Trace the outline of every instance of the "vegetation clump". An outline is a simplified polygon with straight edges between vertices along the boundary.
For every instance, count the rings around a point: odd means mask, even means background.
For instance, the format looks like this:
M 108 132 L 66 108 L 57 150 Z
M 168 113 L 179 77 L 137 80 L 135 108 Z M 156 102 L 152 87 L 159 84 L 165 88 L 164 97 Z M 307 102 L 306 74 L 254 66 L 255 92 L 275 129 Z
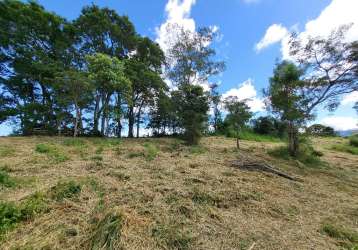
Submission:
M 9 175 L 6 171 L 0 169 L 0 187 L 7 187 L 5 188 L 15 187 L 16 185 L 16 181 L 11 177 Z
M 81 191 L 82 188 L 80 184 L 75 182 L 76 181 L 71 181 L 63 182 L 61 181 L 57 183 L 57 185 L 51 188 L 50 193 L 51 198 L 57 201 L 61 201 L 65 199 L 70 199 L 78 196 Z
M 56 163 L 60 163 L 69 160 L 69 157 L 65 155 L 66 154 L 62 152 L 54 145 L 42 143 L 38 144 L 37 144 L 35 148 L 35 151 L 42 154 L 45 154 Z
M 349 249 L 353 249 L 354 250 L 358 248 L 358 232 L 354 231 L 354 230 L 337 225 L 333 223 L 324 223 L 321 228 L 321 232 L 325 234 L 334 239 L 338 240 L 338 244 L 345 247 Z
M 179 225 L 175 223 L 172 223 L 168 224 L 159 224 L 155 226 L 152 230 L 152 236 L 156 238 L 158 242 L 159 246 L 160 246 L 166 249 L 178 249 L 183 250 L 190 249 L 192 243 L 194 239 L 194 238 L 189 230 L 185 230 Z

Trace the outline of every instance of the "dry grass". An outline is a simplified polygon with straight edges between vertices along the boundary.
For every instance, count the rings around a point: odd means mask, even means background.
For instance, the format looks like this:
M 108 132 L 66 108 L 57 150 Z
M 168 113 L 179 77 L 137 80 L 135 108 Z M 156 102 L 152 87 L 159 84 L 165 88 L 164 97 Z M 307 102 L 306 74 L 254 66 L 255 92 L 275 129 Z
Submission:
M 175 139 L 123 139 L 120 143 L 115 140 L 91 139 L 72 140 L 54 137 L 17 137 L 13 138 L 0 138 L 1 148 L 12 148 L 11 153 L 6 152 L 0 156 L 0 168 L 12 178 L 32 181 L 27 184 L 0 188 L 0 200 L 17 204 L 36 192 L 47 194 L 47 212 L 35 214 L 31 219 L 18 223 L 14 229 L 8 231 L 0 243 L 1 249 L 84 249 L 93 248 L 96 241 L 105 249 L 247 249 L 255 242 L 255 249 L 341 249 L 340 240 L 321 231 L 327 221 L 339 222 L 338 228 L 358 232 L 358 156 L 331 150 L 332 146 L 338 139 L 315 139 L 315 146 L 324 154 L 322 158 L 330 164 L 323 167 L 306 167 L 297 162 L 274 159 L 267 155 L 268 150 L 281 145 L 280 143 L 270 143 L 242 141 L 243 152 L 263 158 L 287 172 L 304 178 L 304 183 L 296 183 L 270 174 L 240 171 L 229 166 L 229 162 L 237 157 L 234 140 L 220 137 L 204 138 L 200 147 L 188 148 Z M 53 160 L 52 155 L 36 152 L 37 144 L 53 145 L 65 157 L 65 161 Z M 58 200 L 53 194 L 55 190 L 74 190 L 75 195 L 65 195 Z M 76 188 L 63 188 L 64 183 L 69 183 Z

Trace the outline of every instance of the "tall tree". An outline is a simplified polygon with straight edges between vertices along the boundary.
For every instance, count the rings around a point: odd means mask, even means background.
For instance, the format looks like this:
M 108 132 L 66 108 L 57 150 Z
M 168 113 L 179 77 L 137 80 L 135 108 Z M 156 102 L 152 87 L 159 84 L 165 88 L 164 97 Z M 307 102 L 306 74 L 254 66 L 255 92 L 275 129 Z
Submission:
M 184 137 L 186 141 L 189 145 L 194 145 L 198 144 L 203 132 L 205 129 L 205 122 L 207 122 L 207 113 L 209 109 L 209 99 L 207 93 L 204 92 L 202 87 L 194 85 L 186 84 L 182 84 L 178 90 L 172 92 L 173 97 L 173 101 L 176 106 L 176 112 L 179 119 L 179 124 L 184 130 Z
M 127 118 L 128 116 L 128 137 L 134 137 L 133 130 L 135 122 L 137 123 L 137 137 L 139 137 L 139 131 L 141 120 L 141 116 L 143 112 L 143 108 L 150 105 L 154 105 L 153 100 L 158 96 L 160 92 L 165 90 L 166 86 L 161 77 L 161 68 L 165 60 L 164 55 L 158 44 L 156 44 L 148 38 L 137 37 L 136 42 L 135 51 L 126 63 L 126 74 L 132 83 L 131 101 L 128 107 Z
M 169 32 L 175 36 L 168 45 L 169 49 L 166 51 L 167 57 L 167 76 L 178 88 L 174 95 L 183 106 L 178 105 L 177 110 L 184 128 L 187 141 L 189 143 L 197 144 L 200 138 L 202 127 L 207 120 L 203 118 L 207 118 L 208 104 L 209 100 L 203 100 L 209 96 L 203 92 L 202 88 L 194 85 L 206 84 L 210 77 L 221 72 L 224 68 L 224 63 L 215 61 L 215 51 L 211 46 L 214 39 L 217 34 L 212 28 L 201 28 L 196 32 L 192 32 L 176 25 L 171 25 Z M 198 98 L 197 103 L 194 103 L 193 97 Z M 193 104 L 197 105 L 196 108 Z M 187 100 L 182 98 L 188 98 Z
M 299 149 L 298 130 L 306 120 L 312 118 L 311 114 L 307 112 L 309 99 L 307 100 L 305 95 L 302 90 L 305 86 L 305 82 L 301 80 L 303 73 L 295 64 L 285 61 L 283 61 L 276 66 L 273 77 L 270 78 L 270 84 L 266 93 L 268 97 L 272 112 L 288 125 L 288 146 L 290 155 L 295 156 L 297 155 Z
M 230 96 L 225 99 L 224 104 L 225 104 L 225 108 L 228 112 L 228 114 L 225 119 L 225 122 L 230 125 L 234 128 L 236 132 L 236 136 L 237 140 L 236 141 L 237 149 L 241 148 L 240 147 L 239 139 L 240 135 L 240 132 L 245 125 L 251 118 L 253 114 L 250 110 L 249 106 L 244 102 L 246 101 L 239 101 L 237 97 L 231 96 Z
M 109 104 L 112 96 L 116 91 L 124 96 L 128 96 L 131 88 L 131 84 L 129 80 L 125 77 L 124 70 L 124 63 L 115 57 L 111 57 L 104 54 L 98 53 L 91 56 L 87 56 L 89 74 L 89 78 L 93 81 L 94 86 L 100 94 L 100 99 L 97 104 L 102 103 L 101 107 L 98 105 L 95 108 L 95 112 L 94 123 L 99 120 L 96 118 L 102 115 L 101 130 L 101 135 L 105 135 L 106 127 L 106 120 L 108 119 L 110 112 Z M 97 128 L 96 124 L 93 128 Z M 93 132 L 98 133 L 98 130 Z
M 211 84 L 210 87 L 210 93 L 211 107 L 213 114 L 212 113 L 211 125 L 213 126 L 214 132 L 215 133 L 217 133 L 222 122 L 222 115 L 220 109 L 221 100 L 221 96 L 218 91 L 217 89 L 219 85 L 217 84 Z

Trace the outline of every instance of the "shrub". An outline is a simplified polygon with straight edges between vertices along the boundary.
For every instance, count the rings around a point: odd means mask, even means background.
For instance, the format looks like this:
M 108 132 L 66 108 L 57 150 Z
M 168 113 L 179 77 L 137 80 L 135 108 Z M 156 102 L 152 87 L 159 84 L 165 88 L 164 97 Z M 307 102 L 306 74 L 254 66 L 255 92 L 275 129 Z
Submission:
M 44 194 L 39 192 L 36 192 L 30 196 L 19 205 L 19 209 L 21 213 L 21 219 L 26 220 L 32 218 L 36 215 L 48 211 L 47 199 L 46 198 Z
M 21 213 L 17 206 L 12 202 L 0 202 L 0 235 L 5 232 L 11 229 L 15 226 L 15 224 L 19 222 L 21 218 Z
M 70 199 L 75 197 L 80 193 L 82 188 L 81 185 L 73 181 L 69 181 L 67 182 L 60 182 L 55 186 L 51 188 L 51 195 L 50 193 L 51 198 L 57 200 L 57 201 L 61 201 L 64 199 Z
M 349 145 L 342 144 L 338 144 L 333 146 L 332 145 L 332 149 L 338 151 L 348 153 L 355 155 L 358 155 L 358 147 L 354 147 Z

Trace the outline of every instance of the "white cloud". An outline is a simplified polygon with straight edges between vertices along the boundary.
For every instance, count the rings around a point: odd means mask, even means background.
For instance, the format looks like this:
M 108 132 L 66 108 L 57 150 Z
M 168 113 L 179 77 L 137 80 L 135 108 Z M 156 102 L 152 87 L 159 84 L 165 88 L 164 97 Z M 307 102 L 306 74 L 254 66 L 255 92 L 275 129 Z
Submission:
M 247 104 L 251 109 L 251 111 L 255 112 L 262 111 L 264 110 L 265 106 L 263 99 L 262 99 L 257 96 L 257 92 L 253 84 L 253 82 L 249 77 L 249 79 L 245 81 L 236 88 L 232 88 L 222 95 L 223 100 L 224 99 L 230 96 L 234 96 L 238 98 L 238 100 L 242 101 L 243 100 L 248 99 Z
M 333 128 L 338 131 L 344 131 L 349 130 L 358 129 L 358 120 L 352 117 L 335 116 L 332 116 L 324 118 L 318 123 L 320 123 L 324 125 L 329 126 Z
M 281 41 L 290 34 L 286 28 L 280 24 L 273 24 L 267 29 L 265 34 L 264 36 L 255 46 L 256 51 L 259 52 L 263 49 L 271 45 Z
M 332 2 L 322 11 L 318 17 L 307 22 L 303 31 L 298 33 L 297 27 L 292 27 L 303 41 L 309 37 L 318 37 L 316 36 L 326 37 L 330 34 L 332 30 L 336 29 L 341 26 L 347 24 L 353 24 L 346 36 L 346 40 L 350 42 L 358 39 L 358 17 L 357 13 L 358 5 L 358 0 L 332 0 Z M 256 46 L 256 50 L 260 50 L 280 41 L 281 43 L 281 50 L 283 59 L 292 59 L 289 55 L 288 39 L 290 34 L 289 35 L 288 29 L 280 25 L 274 24 L 268 28 L 264 37 Z M 286 34 L 284 35 L 285 30 Z
M 168 42 L 173 38 L 173 34 L 168 31 L 168 27 L 174 24 L 178 25 L 182 27 L 187 30 L 194 32 L 196 27 L 194 19 L 190 17 L 191 10 L 192 6 L 196 3 L 196 0 L 168 0 L 166 5 L 165 10 L 167 17 L 166 21 L 160 25 L 162 26 L 156 28 L 156 32 L 157 36 L 156 41 L 160 45 L 164 52 L 167 50 Z
M 343 105 L 350 105 L 356 103 L 354 102 L 358 102 L 358 91 L 354 91 L 356 92 L 353 92 L 344 96 L 341 103 Z

